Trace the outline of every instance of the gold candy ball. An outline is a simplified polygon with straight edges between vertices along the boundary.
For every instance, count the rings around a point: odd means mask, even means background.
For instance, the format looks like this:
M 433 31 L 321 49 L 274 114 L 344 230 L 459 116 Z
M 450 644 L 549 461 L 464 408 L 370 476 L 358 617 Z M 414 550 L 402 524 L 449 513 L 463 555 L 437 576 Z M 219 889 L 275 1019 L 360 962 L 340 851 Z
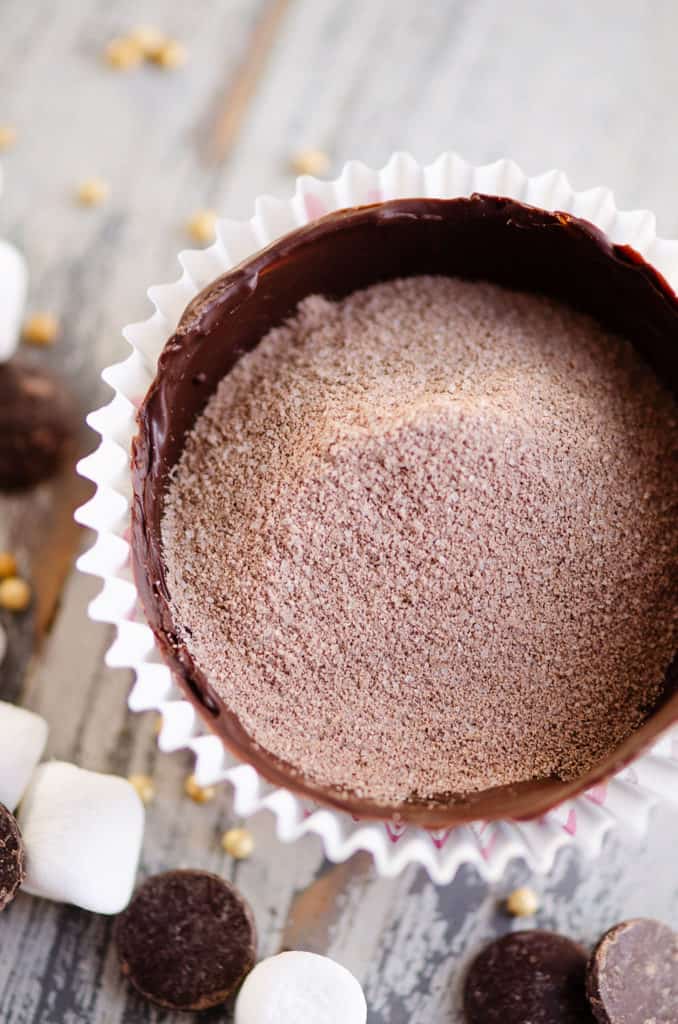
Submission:
M 4 551 L 0 551 L 0 579 L 16 575 L 17 571 L 17 563 L 15 558 L 11 553 Z
M 302 175 L 323 176 L 327 174 L 330 168 L 331 164 L 330 158 L 327 153 L 319 149 L 311 148 L 305 148 L 300 150 L 291 157 L 291 166 L 295 173 Z
M 214 799 L 216 792 L 215 787 L 211 786 L 204 787 L 199 785 L 196 780 L 194 775 L 190 775 L 186 780 L 184 786 L 185 794 L 192 800 L 197 803 L 202 804 L 206 803 Z
M 525 886 L 517 889 L 510 894 L 506 901 L 506 909 L 512 916 L 519 917 L 526 917 L 533 916 L 539 908 L 539 903 L 537 895 L 531 888 Z
M 147 805 L 151 803 L 155 796 L 155 786 L 151 777 L 144 774 L 133 774 L 128 777 L 128 781 L 136 791 L 143 804 Z
M 59 334 L 59 324 L 55 316 L 48 312 L 36 312 L 26 319 L 23 326 L 23 338 L 25 342 L 38 346 L 47 346 L 53 344 Z
M 155 53 L 167 42 L 167 37 L 160 29 L 152 25 L 145 25 L 141 24 L 133 28 L 128 35 L 127 40 L 137 46 L 144 57 L 149 58 Z
M 0 125 L 0 151 L 7 151 L 16 143 L 16 131 L 12 125 L 6 124 L 4 125 Z
M 178 40 L 168 39 L 159 46 L 150 50 L 146 54 L 147 58 L 161 67 L 167 70 L 174 70 L 186 63 L 188 55 L 185 47 Z
M 19 577 L 15 576 L 10 576 L 0 581 L 0 607 L 10 611 L 17 612 L 23 611 L 29 606 L 32 595 L 31 589 L 28 583 Z
M 215 210 L 203 209 L 195 212 L 188 220 L 186 226 L 187 231 L 191 238 L 198 242 L 204 243 L 211 242 L 215 236 L 215 228 L 217 217 Z
M 101 204 L 109 197 L 110 191 L 110 187 L 107 182 L 100 178 L 95 177 L 85 179 L 78 185 L 77 192 L 77 199 L 82 205 L 89 206 L 93 206 Z
M 129 70 L 139 65 L 143 55 L 140 45 L 131 37 L 118 37 L 110 40 L 105 49 L 104 53 L 104 57 L 109 66 L 117 70 Z
M 252 835 L 247 829 L 241 828 L 234 828 L 225 832 L 221 840 L 222 847 L 226 853 L 235 859 L 245 859 L 251 856 L 254 850 L 254 840 Z

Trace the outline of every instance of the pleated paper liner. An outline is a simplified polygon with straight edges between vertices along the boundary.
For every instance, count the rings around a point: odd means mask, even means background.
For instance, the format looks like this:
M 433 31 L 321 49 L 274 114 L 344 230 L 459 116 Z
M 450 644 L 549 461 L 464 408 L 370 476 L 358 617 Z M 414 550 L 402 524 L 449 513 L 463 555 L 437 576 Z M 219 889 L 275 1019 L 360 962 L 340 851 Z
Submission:
M 371 852 L 380 875 L 394 876 L 412 862 L 424 866 L 436 883 L 450 882 L 462 864 L 471 864 L 488 880 L 497 881 L 511 859 L 523 857 L 533 871 L 548 872 L 559 849 L 574 843 L 588 856 L 596 856 L 609 829 L 616 826 L 640 835 L 647 829 L 650 810 L 659 800 L 678 797 L 678 731 L 672 730 L 650 751 L 608 782 L 530 822 L 480 822 L 446 831 L 428 832 L 413 827 L 355 820 L 345 813 L 313 805 L 286 790 L 268 785 L 250 765 L 236 763 L 217 737 L 208 730 L 190 703 L 184 700 L 157 651 L 154 638 L 140 608 L 130 566 L 129 526 L 131 486 L 129 455 L 137 408 L 154 376 L 158 356 L 187 304 L 206 284 L 281 235 L 332 210 L 390 199 L 420 196 L 451 198 L 477 192 L 506 196 L 550 210 L 561 210 L 593 222 L 615 243 L 629 244 L 663 274 L 673 288 L 678 289 L 678 243 L 656 237 L 654 216 L 646 211 L 619 211 L 607 187 L 576 193 L 560 170 L 529 178 L 509 159 L 476 168 L 450 152 L 424 167 L 407 154 L 396 153 L 380 171 L 350 161 L 336 180 L 327 182 L 301 177 L 292 200 L 259 197 L 251 221 L 219 220 L 216 241 L 208 249 L 182 251 L 178 258 L 183 272 L 177 281 L 147 290 L 155 311 L 148 319 L 123 329 L 132 351 L 124 361 L 106 368 L 102 376 L 115 393 L 110 403 L 88 416 L 88 423 L 102 438 L 97 450 L 79 463 L 79 472 L 97 485 L 94 497 L 77 511 L 77 520 L 97 533 L 94 544 L 77 562 L 81 571 L 100 577 L 104 587 L 88 608 L 92 620 L 113 624 L 117 633 L 105 659 L 109 665 L 133 670 L 136 678 L 128 700 L 131 710 L 160 712 L 163 724 L 158 743 L 162 751 L 191 750 L 196 758 L 195 773 L 200 784 L 231 783 L 237 815 L 246 818 L 266 809 L 275 815 L 279 839 L 290 842 L 310 833 L 319 836 L 330 861 L 343 861 L 360 849 Z

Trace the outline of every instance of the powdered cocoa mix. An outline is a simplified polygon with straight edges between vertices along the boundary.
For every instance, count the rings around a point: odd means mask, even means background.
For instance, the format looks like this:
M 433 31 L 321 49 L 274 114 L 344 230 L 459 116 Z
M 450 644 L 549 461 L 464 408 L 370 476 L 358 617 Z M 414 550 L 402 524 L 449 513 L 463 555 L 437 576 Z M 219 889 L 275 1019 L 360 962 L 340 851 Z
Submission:
M 373 286 L 336 303 L 315 295 L 302 302 L 294 319 L 272 332 L 225 377 L 187 440 L 166 499 L 162 538 L 174 618 L 195 661 L 256 741 L 309 780 L 388 803 L 472 792 L 491 786 L 554 775 L 569 779 L 586 771 L 638 726 L 655 699 L 678 643 L 678 408 L 629 343 L 560 303 L 485 283 L 438 277 L 416 277 Z

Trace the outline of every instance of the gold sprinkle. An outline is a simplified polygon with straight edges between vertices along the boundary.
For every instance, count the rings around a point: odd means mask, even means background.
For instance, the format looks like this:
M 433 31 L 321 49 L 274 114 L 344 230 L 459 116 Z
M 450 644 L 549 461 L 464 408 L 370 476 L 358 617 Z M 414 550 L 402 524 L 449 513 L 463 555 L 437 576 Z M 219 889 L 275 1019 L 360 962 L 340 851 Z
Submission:
M 110 188 L 107 182 L 100 178 L 95 177 L 85 179 L 78 185 L 77 192 L 77 199 L 82 205 L 93 206 L 103 203 L 109 196 L 110 192 Z
M 254 840 L 252 835 L 247 829 L 241 828 L 234 828 L 225 832 L 222 837 L 221 844 L 225 852 L 232 857 L 237 860 L 249 858 L 254 850 Z
M 517 889 L 510 894 L 506 901 L 506 908 L 509 914 L 516 917 L 526 917 L 533 916 L 539 908 L 539 903 L 537 895 L 531 888 L 525 886 Z
M 217 216 L 215 211 L 210 209 L 202 209 L 197 211 L 191 216 L 187 222 L 186 227 L 188 233 L 196 242 L 206 243 L 214 240 Z
M 306 148 L 300 150 L 291 157 L 291 166 L 295 173 L 303 175 L 322 176 L 326 175 L 330 169 L 331 163 L 330 158 L 327 153 L 321 150 L 312 148 Z
M 159 737 L 163 729 L 164 721 L 162 714 L 158 714 L 154 727 L 154 732 L 155 736 Z
M 161 30 L 154 26 L 150 25 L 138 25 L 131 30 L 127 39 L 138 47 L 144 57 L 151 58 L 168 42 L 166 35 Z
M 154 49 L 146 54 L 147 58 L 161 67 L 167 70 L 174 70 L 185 64 L 188 56 L 186 48 L 178 40 L 168 39 L 160 46 Z
M 121 37 L 110 40 L 105 49 L 104 56 L 107 63 L 113 68 L 117 70 L 129 70 L 139 65 L 143 55 L 142 50 L 138 44 L 131 37 Z
M 31 589 L 28 583 L 24 580 L 16 576 L 11 576 L 0 581 L 0 607 L 10 611 L 17 612 L 25 610 L 31 602 Z
M 16 141 L 16 131 L 12 125 L 7 124 L 3 125 L 0 125 L 0 151 L 6 151 L 13 147 Z
M 155 796 L 155 786 L 151 777 L 144 774 L 133 774 L 128 777 L 128 781 L 136 791 L 143 804 L 147 805 L 151 803 Z
M 38 346 L 44 346 L 51 345 L 57 338 L 59 331 L 59 325 L 57 319 L 53 314 L 46 312 L 38 312 L 29 316 L 24 323 L 23 328 L 23 337 L 24 341 L 30 344 Z
M 17 572 L 17 563 L 15 558 L 11 553 L 4 551 L 0 551 L 0 580 L 11 576 L 15 576 Z
M 213 786 L 203 787 L 198 784 L 194 775 L 190 775 L 185 781 L 184 790 L 186 794 L 196 803 L 203 804 L 212 801 L 217 793 Z

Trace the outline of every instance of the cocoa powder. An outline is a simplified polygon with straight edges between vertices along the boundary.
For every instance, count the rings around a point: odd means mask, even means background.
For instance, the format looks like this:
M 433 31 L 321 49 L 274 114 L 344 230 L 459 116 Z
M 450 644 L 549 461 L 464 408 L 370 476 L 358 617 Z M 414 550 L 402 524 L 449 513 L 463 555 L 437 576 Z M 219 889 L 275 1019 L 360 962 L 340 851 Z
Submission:
M 484 283 L 420 276 L 376 285 L 336 303 L 315 295 L 302 302 L 294 319 L 271 333 L 225 377 L 187 440 L 167 496 L 161 535 L 174 615 L 195 661 L 256 741 L 311 781 L 388 803 L 468 792 L 536 777 L 574 777 L 587 770 L 638 726 L 655 699 L 678 643 L 677 594 L 678 536 L 678 409 L 627 341 L 607 333 L 591 319 L 548 299 Z

